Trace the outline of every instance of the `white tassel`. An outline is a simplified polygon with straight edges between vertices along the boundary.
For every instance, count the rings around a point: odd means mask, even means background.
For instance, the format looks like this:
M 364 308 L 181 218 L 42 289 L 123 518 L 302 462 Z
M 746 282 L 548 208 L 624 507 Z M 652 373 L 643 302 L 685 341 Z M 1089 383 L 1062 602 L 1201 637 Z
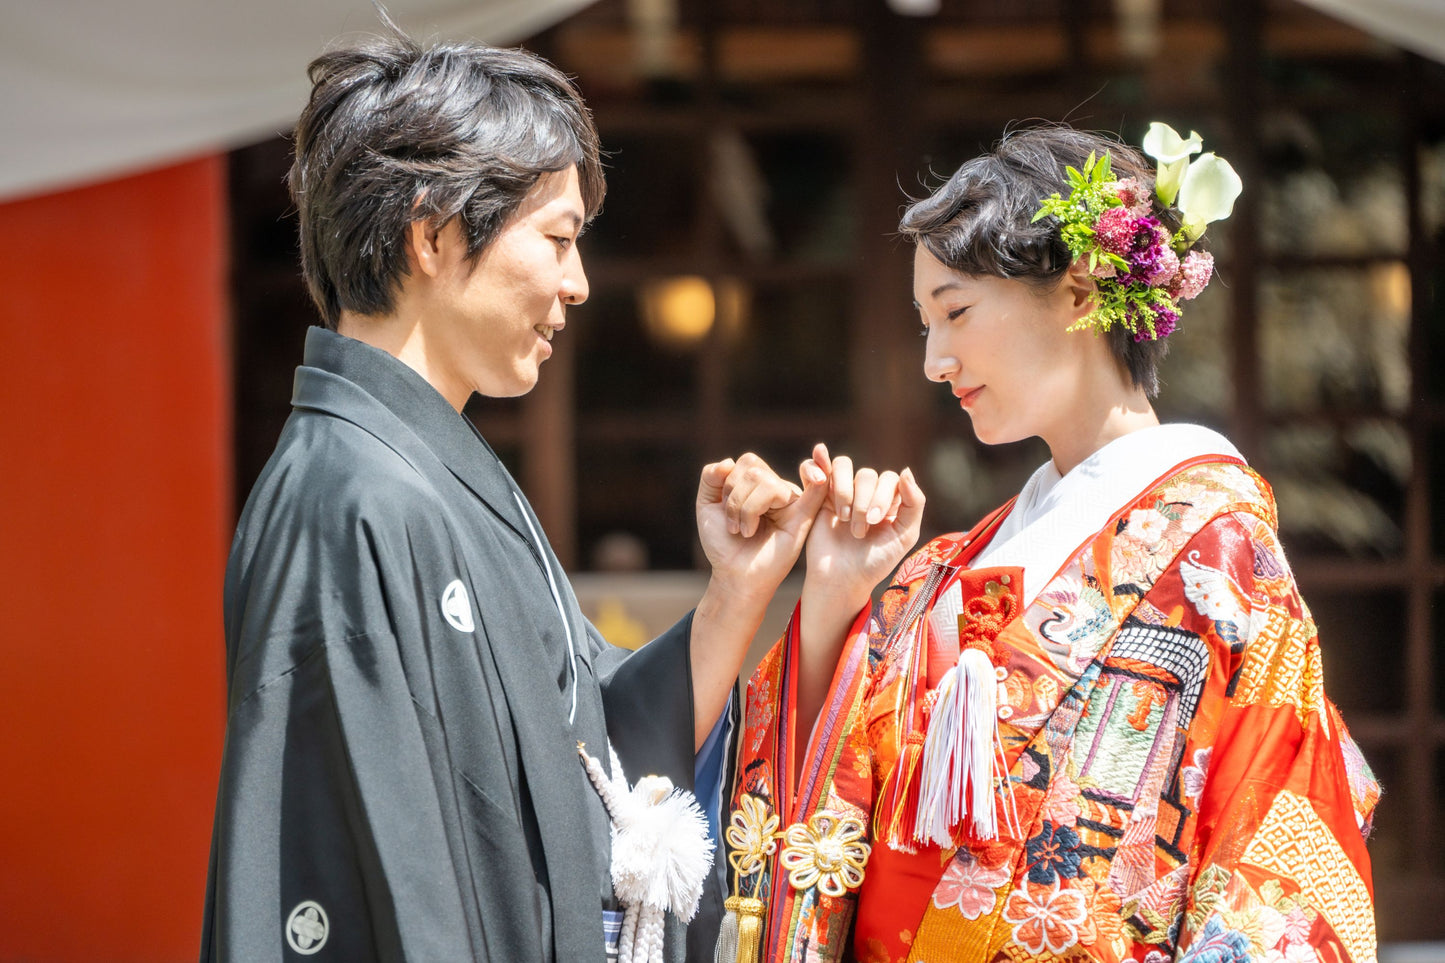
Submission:
M 973 837 L 988 840 L 996 838 L 998 829 L 994 795 L 996 780 L 1003 775 L 1001 742 L 997 727 L 997 682 L 992 661 L 978 648 L 964 649 L 956 665 L 946 673 L 937 690 L 923 748 L 918 819 L 915 824 L 915 840 L 920 843 L 931 842 L 947 850 L 955 845 L 954 830 L 968 821 Z
M 612 851 L 611 874 L 614 892 L 625 909 L 619 952 L 620 963 L 662 963 L 664 914 L 669 911 L 688 923 L 696 913 L 706 876 L 713 863 L 714 844 L 708 835 L 706 820 L 692 792 L 676 789 L 667 777 L 645 776 L 629 790 L 616 753 L 611 754 L 612 777 L 609 781 L 599 761 L 587 754 L 581 743 L 577 748 L 588 774 L 608 810 L 612 825 Z

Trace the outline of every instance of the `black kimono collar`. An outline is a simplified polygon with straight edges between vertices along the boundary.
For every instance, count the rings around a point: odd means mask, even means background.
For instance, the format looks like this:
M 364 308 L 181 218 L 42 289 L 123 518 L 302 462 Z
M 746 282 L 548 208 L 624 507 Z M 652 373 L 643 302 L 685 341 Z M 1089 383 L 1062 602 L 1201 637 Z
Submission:
M 306 368 L 315 368 L 335 374 L 359 387 L 397 417 L 442 461 L 445 466 L 531 547 L 528 524 L 513 492 L 521 492 L 508 471 L 477 429 L 416 371 L 385 351 L 317 326 L 307 330 L 302 368 L 297 371 L 293 407 L 301 401 Z M 332 413 L 354 420 L 357 412 L 337 410 Z M 307 405 L 315 405 L 315 398 L 308 393 Z

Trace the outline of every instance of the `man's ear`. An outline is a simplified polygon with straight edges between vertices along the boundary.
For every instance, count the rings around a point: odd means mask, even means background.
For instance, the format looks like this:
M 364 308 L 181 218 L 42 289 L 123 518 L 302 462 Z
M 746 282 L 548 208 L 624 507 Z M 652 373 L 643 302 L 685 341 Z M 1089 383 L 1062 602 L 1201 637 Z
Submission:
M 445 249 L 448 239 L 444 237 L 443 229 L 428 220 L 414 220 L 408 224 L 405 236 L 406 240 L 408 261 L 414 270 L 427 277 L 436 278 L 442 273 L 447 252 Z
M 1061 292 L 1069 311 L 1071 325 L 1089 314 L 1094 308 L 1093 299 L 1096 289 L 1096 281 L 1089 271 L 1086 259 L 1080 258 L 1073 262 L 1061 281 Z

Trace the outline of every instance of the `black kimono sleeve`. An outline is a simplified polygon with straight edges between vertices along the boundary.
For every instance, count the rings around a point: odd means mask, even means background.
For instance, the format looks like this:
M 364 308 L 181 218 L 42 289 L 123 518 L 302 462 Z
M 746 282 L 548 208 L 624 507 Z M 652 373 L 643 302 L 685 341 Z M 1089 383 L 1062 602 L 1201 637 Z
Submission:
M 404 603 L 394 595 L 402 574 L 381 572 L 381 558 L 391 557 L 410 569 L 451 553 L 439 526 L 386 521 L 379 526 L 394 533 L 383 551 L 366 509 L 358 508 L 319 525 L 277 524 L 239 536 L 227 587 L 231 699 L 213 839 L 201 960 L 263 961 L 306 958 L 337 961 L 474 960 L 475 898 L 465 890 L 466 867 L 456 866 L 455 800 L 441 799 L 435 764 L 438 725 L 411 685 L 444 613 L 436 606 L 408 605 L 407 638 L 399 639 L 388 611 Z

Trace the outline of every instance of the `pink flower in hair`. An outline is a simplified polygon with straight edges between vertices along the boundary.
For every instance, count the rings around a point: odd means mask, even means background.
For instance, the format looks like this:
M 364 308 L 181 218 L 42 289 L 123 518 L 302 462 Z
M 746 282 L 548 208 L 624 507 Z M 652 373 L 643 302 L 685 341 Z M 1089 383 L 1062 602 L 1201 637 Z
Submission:
M 1117 181 L 1115 187 L 1117 195 L 1125 208 L 1130 210 L 1134 214 L 1140 216 L 1147 214 L 1150 204 L 1149 192 L 1139 180 L 1131 177 Z
M 1193 299 L 1199 295 L 1212 277 L 1214 260 L 1212 254 L 1202 251 L 1191 251 L 1184 259 L 1180 266 L 1177 278 L 1170 286 L 1170 294 L 1178 299 L 1185 300 Z
M 1133 243 L 1137 225 L 1136 220 L 1125 207 L 1111 207 L 1104 211 L 1099 217 L 1095 226 L 1095 235 L 1099 245 L 1106 252 L 1122 256 L 1128 253 Z
M 1149 286 L 1159 286 L 1167 284 L 1179 274 L 1181 266 L 1179 258 L 1166 242 L 1161 248 L 1157 256 L 1143 275 L 1143 279 Z

